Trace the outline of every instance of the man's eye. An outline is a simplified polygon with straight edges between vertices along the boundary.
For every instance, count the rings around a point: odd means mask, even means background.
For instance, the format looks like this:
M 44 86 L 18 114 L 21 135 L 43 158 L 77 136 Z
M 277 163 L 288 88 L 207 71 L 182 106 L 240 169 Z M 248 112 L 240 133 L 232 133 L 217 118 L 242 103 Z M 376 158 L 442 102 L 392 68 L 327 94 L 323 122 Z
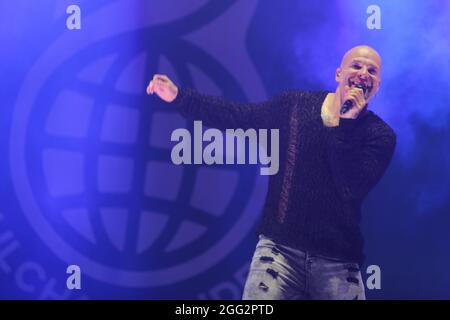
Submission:
M 362 68 L 361 67 L 360 65 L 355 64 L 351 66 L 353 67 L 351 68 L 358 69 L 358 70 Z
M 369 73 L 373 75 L 374 75 L 378 72 L 374 69 L 369 69 Z

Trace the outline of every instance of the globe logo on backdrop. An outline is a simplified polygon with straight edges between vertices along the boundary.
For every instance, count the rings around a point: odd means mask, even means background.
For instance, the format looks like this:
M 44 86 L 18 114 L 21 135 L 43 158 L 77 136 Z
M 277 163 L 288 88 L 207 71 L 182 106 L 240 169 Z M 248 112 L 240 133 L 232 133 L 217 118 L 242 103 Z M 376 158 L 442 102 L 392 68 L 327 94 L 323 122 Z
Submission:
M 249 232 L 258 216 L 265 189 L 255 167 L 238 167 L 174 166 L 170 160 L 170 134 L 175 129 L 192 125 L 164 103 L 145 96 L 145 86 L 152 70 L 170 73 L 175 80 L 188 82 L 199 79 L 214 86 L 215 80 L 208 76 L 209 69 L 222 73 L 224 81 L 217 83 L 217 87 L 240 87 L 216 60 L 188 41 L 172 37 L 170 43 L 163 40 L 164 29 L 140 24 L 136 21 L 123 21 L 111 28 L 99 26 L 89 36 L 65 34 L 54 41 L 31 68 L 23 84 L 14 112 L 10 144 L 11 172 L 15 189 L 24 214 L 33 228 L 50 249 L 65 262 L 78 264 L 86 274 L 100 281 L 126 287 L 149 287 L 169 285 L 191 278 L 207 270 L 225 258 Z M 97 13 L 83 24 L 84 31 L 90 26 L 89 21 L 107 21 L 112 12 L 120 12 L 125 2 L 118 2 Z M 174 58 L 180 50 L 186 53 L 184 65 Z

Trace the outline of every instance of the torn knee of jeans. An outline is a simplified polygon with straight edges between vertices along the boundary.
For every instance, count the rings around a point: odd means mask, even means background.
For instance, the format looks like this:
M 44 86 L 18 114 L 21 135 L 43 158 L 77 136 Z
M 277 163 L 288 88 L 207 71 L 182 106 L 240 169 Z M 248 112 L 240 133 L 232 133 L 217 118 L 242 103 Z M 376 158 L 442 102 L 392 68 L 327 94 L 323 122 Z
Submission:
M 264 291 L 268 291 L 269 287 L 265 284 L 262 282 L 259 283 L 259 288 L 263 290 Z
M 265 271 L 268 273 L 275 279 L 277 278 L 278 274 L 278 272 L 270 268 L 269 268 Z
M 272 253 L 276 254 L 277 256 L 280 252 L 279 249 L 277 247 L 273 247 L 272 249 Z
M 358 279 L 354 277 L 348 277 L 347 280 L 347 282 L 356 283 L 354 284 L 359 284 L 359 279 Z
M 260 259 L 260 261 L 265 262 L 273 262 L 274 260 L 274 258 L 273 257 L 265 256 L 261 256 Z

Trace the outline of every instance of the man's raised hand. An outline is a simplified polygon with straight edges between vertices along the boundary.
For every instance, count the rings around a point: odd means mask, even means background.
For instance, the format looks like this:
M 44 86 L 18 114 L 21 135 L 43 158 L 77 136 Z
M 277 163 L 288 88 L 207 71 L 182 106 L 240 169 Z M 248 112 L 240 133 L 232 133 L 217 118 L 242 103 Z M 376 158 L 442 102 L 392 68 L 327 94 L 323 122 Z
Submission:
M 176 97 L 178 93 L 178 89 L 172 81 L 165 75 L 155 74 L 152 79 L 149 83 L 146 90 L 148 95 L 155 93 L 163 100 L 167 102 L 172 102 Z

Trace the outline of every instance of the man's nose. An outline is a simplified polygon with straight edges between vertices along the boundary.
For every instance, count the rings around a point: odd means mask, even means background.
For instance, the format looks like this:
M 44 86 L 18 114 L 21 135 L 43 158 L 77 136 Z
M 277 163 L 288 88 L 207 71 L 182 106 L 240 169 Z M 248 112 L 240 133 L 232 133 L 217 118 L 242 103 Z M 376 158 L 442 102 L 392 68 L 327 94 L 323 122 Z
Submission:
M 369 75 L 368 70 L 368 68 L 366 67 L 362 67 L 359 71 L 359 76 L 362 77 L 362 76 L 367 77 Z
M 363 71 L 361 71 L 360 73 L 359 71 L 358 77 L 360 80 L 365 81 L 369 81 L 370 77 L 368 73 Z

